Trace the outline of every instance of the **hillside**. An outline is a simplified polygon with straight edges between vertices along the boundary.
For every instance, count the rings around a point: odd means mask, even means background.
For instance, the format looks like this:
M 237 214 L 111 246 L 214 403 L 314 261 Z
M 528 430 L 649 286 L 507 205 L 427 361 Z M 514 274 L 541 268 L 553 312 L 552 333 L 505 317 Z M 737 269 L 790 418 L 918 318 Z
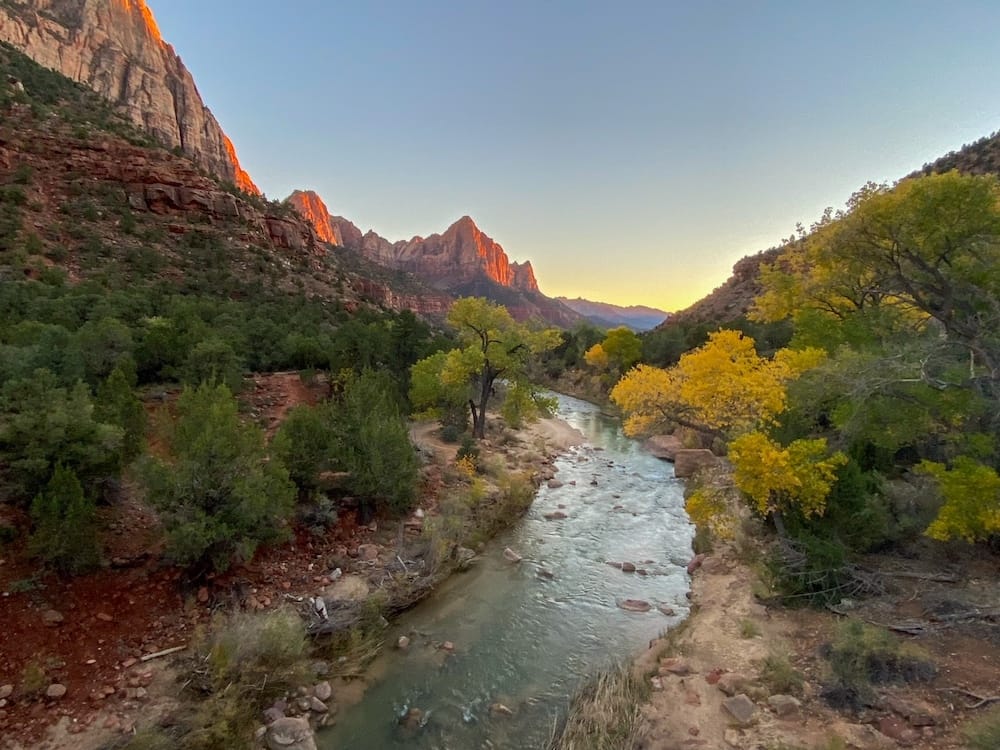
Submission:
M 269 295 L 303 293 L 347 309 L 370 305 L 435 315 L 445 311 L 451 299 L 426 287 L 409 275 L 385 270 L 361 259 L 342 258 L 330 253 L 309 225 L 285 206 L 227 187 L 204 174 L 192 161 L 165 149 L 86 89 L 40 66 L 9 46 L 0 45 L 0 106 L 5 114 L 0 135 L 0 181 L 5 185 L 3 206 L 4 248 L 24 247 L 27 251 L 7 256 L 4 267 L 36 277 L 46 269 L 62 268 L 73 281 L 94 280 L 107 287 L 173 285 L 179 291 L 200 290 L 222 297 L 244 294 L 246 289 L 266 290 Z

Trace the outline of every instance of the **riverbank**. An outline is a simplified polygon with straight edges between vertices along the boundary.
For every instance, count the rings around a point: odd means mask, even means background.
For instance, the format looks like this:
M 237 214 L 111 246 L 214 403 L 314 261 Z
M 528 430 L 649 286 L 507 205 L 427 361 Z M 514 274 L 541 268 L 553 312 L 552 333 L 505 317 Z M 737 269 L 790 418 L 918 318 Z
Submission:
M 886 555 L 868 557 L 864 563 L 889 582 L 887 596 L 868 601 L 844 602 L 837 612 L 821 609 L 789 609 L 769 599 L 759 574 L 760 545 L 744 540 L 742 544 L 718 544 L 710 555 L 695 557 L 692 566 L 692 612 L 683 625 L 650 644 L 635 658 L 630 675 L 617 676 L 619 687 L 630 677 L 638 686 L 629 689 L 644 696 L 626 735 L 607 747 L 647 750 L 781 748 L 785 750 L 889 750 L 898 747 L 944 750 L 967 748 L 965 733 L 998 702 L 996 674 L 1000 674 L 1000 629 L 997 624 L 999 558 L 994 554 L 923 544 L 920 558 Z M 869 691 L 861 705 L 834 707 L 836 677 L 828 655 L 852 649 L 870 662 L 889 658 L 921 666 L 907 682 L 907 670 L 882 673 L 883 682 L 861 674 L 859 686 Z M 620 715 L 633 711 L 627 703 L 615 709 L 612 702 L 629 691 L 621 687 L 598 694 L 592 689 L 574 709 L 578 724 L 552 746 L 564 750 L 597 747 L 580 736 L 598 736 L 606 724 L 621 729 Z M 951 613 L 963 612 L 963 618 L 945 614 L 940 603 L 948 602 Z M 588 727 L 604 711 L 608 718 Z
M 423 527 L 441 516 L 441 501 L 453 488 L 467 486 L 470 480 L 454 471 L 455 446 L 439 441 L 434 424 L 414 426 L 424 437 L 414 441 L 426 459 L 420 500 L 410 516 L 393 521 L 381 518 L 360 527 L 346 514 L 327 534 L 319 537 L 302 528 L 290 544 L 262 550 L 252 563 L 192 588 L 183 586 L 178 572 L 160 565 L 143 542 L 150 536 L 150 515 L 130 506 L 112 525 L 123 542 L 134 541 L 135 550 L 122 552 L 111 569 L 75 579 L 28 579 L 11 558 L 1 561 L 6 645 L 21 644 L 21 652 L 33 655 L 30 674 L 15 663 L 0 676 L 0 747 L 7 749 L 94 750 L 123 746 L 136 731 L 160 723 L 171 737 L 170 725 L 191 712 L 187 704 L 202 699 L 181 690 L 197 660 L 194 653 L 226 615 L 240 613 L 262 617 L 288 609 L 309 618 L 308 599 L 318 594 L 329 597 L 331 613 L 340 605 L 372 599 L 388 613 L 412 606 L 467 561 L 452 557 L 423 564 Z M 552 460 L 583 438 L 562 420 L 548 418 L 514 433 L 496 423 L 480 449 L 489 489 L 481 513 L 492 513 L 490 524 L 502 523 L 504 493 L 516 489 L 521 513 L 536 485 L 553 477 Z M 305 686 L 329 680 L 348 703 L 355 687 L 335 674 L 347 671 L 345 665 L 321 666 L 324 659 L 311 659 L 302 672 Z M 170 647 L 181 647 L 177 653 L 154 659 L 147 658 Z M 357 618 L 367 618 L 373 613 L 358 605 Z M 328 704 L 333 711 L 342 698 L 333 695 Z M 28 676 L 41 686 L 24 683 Z M 116 537 L 113 550 L 123 550 Z

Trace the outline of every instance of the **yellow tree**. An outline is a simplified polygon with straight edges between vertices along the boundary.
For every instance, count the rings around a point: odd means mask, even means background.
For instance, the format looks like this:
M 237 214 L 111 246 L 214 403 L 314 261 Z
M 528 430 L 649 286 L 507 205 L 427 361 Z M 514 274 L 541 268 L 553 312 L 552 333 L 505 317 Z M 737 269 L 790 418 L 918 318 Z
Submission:
M 442 401 L 454 401 L 455 394 L 463 392 L 472 417 L 474 435 L 479 438 L 485 437 L 486 411 L 498 379 L 503 379 L 513 388 L 526 386 L 527 366 L 533 357 L 558 345 L 560 338 L 556 329 L 534 330 L 515 321 L 504 307 L 482 298 L 462 298 L 454 302 L 448 314 L 448 321 L 455 330 L 461 346 L 442 355 L 438 355 L 416 363 L 412 369 L 411 399 L 417 409 L 431 407 Z
M 711 334 L 705 345 L 683 355 L 675 366 L 666 370 L 641 364 L 624 376 L 611 392 L 611 399 L 626 413 L 625 432 L 633 437 L 674 425 L 685 426 L 713 436 L 732 437 L 772 423 L 786 408 L 786 384 L 805 370 L 818 365 L 825 355 L 818 349 L 780 350 L 772 360 L 757 355 L 753 339 L 734 330 L 721 330 Z
M 837 469 L 847 463 L 847 458 L 841 451 L 828 456 L 826 439 L 797 439 L 785 448 L 757 430 L 736 438 L 728 445 L 728 454 L 734 468 L 734 483 L 762 515 L 773 515 L 778 531 L 783 531 L 780 515 L 783 511 L 793 507 L 805 518 L 823 514 L 827 498 L 836 478 Z

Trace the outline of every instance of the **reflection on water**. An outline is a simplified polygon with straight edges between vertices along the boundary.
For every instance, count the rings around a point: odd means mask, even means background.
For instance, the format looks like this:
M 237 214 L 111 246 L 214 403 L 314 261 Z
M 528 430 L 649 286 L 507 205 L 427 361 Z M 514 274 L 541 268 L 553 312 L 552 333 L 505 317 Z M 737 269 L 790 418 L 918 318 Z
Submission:
M 672 466 L 648 455 L 621 433 L 618 421 L 604 417 L 593 404 L 560 395 L 558 415 L 585 434 L 589 442 L 557 460 L 559 488 L 542 487 L 525 519 L 490 544 L 481 561 L 470 572 L 452 577 L 433 597 L 399 619 L 387 635 L 387 644 L 406 633 L 413 641 L 407 653 L 389 649 L 375 671 L 380 676 L 358 704 L 337 717 L 337 724 L 318 735 L 321 750 L 411 747 L 456 750 L 475 748 L 541 748 L 580 682 L 686 617 L 691 528 L 683 509 L 682 483 L 673 477 Z M 648 613 L 625 612 L 615 602 L 627 598 L 648 600 L 654 608 Z M 631 561 L 648 574 L 628 574 L 607 565 L 606 561 Z M 420 726 L 402 727 L 398 718 L 414 707 L 421 710 Z M 525 557 L 518 566 L 506 562 L 501 553 L 507 545 Z M 568 518 L 548 521 L 543 515 L 562 507 Z M 513 716 L 490 709 L 498 703 L 511 709 Z M 447 640 L 455 645 L 451 654 L 439 648 Z

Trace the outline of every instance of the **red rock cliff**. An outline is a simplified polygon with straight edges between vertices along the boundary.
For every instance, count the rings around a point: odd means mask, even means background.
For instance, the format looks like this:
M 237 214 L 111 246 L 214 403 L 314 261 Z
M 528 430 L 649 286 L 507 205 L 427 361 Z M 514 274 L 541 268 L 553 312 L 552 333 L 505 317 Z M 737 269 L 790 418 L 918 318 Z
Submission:
M 310 222 L 320 240 L 342 247 L 344 243 L 341 235 L 339 225 L 334 223 L 323 200 L 313 191 L 304 191 L 296 190 L 288 198 L 289 203 L 294 207 L 303 218 Z
M 233 145 L 201 98 L 191 74 L 169 44 L 163 41 L 151 11 L 143 0 L 9 0 L 0 4 L 0 41 L 6 41 L 40 63 L 86 85 L 122 109 L 136 123 L 170 147 L 178 147 L 208 172 L 250 193 L 260 192 L 240 165 Z

